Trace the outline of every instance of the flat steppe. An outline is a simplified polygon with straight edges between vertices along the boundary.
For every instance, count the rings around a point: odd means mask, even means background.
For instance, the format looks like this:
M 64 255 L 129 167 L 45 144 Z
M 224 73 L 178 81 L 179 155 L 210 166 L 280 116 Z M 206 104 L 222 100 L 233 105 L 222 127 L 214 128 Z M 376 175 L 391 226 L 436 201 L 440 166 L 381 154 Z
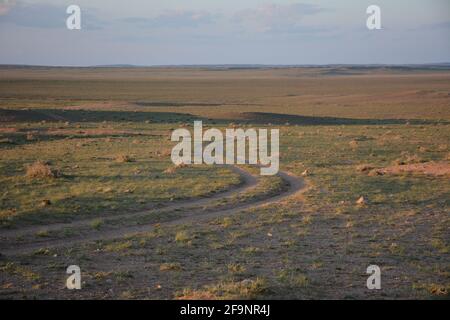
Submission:
M 325 299 L 448 299 L 450 266 L 449 246 L 450 198 L 450 71 L 445 68 L 352 66 L 255 68 L 236 67 L 146 68 L 67 68 L 0 66 L 0 298 L 127 299 Z M 272 177 L 259 177 L 259 169 L 251 166 L 174 166 L 170 159 L 172 131 L 177 128 L 192 128 L 194 120 L 202 120 L 207 128 L 280 128 L 280 174 Z M 66 267 L 79 264 L 82 274 L 82 290 L 73 291 L 65 289 Z M 382 290 L 368 290 L 366 268 L 373 264 L 381 267 Z

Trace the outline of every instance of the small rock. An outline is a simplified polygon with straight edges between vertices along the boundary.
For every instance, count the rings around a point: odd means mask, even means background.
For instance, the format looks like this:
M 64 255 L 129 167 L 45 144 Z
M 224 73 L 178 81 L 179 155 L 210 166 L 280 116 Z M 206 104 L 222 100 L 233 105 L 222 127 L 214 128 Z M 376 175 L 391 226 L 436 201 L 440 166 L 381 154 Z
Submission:
M 369 171 L 368 175 L 371 176 L 380 176 L 384 175 L 384 173 L 382 169 L 376 169 Z
M 249 279 L 245 279 L 241 281 L 241 285 L 246 286 L 248 286 L 252 284 L 253 282 L 253 281 Z
M 349 142 L 350 147 L 355 150 L 356 149 L 357 149 L 359 145 L 358 141 L 354 140 L 353 140 Z
M 356 201 L 356 204 L 361 205 L 365 205 L 367 203 L 366 199 L 362 196 Z
M 431 293 L 434 295 L 445 296 L 448 294 L 446 288 L 444 287 L 437 287 L 439 288 L 435 288 L 431 289 Z
M 45 199 L 41 201 L 41 205 L 44 206 L 48 206 L 52 204 L 50 200 L 46 199 Z

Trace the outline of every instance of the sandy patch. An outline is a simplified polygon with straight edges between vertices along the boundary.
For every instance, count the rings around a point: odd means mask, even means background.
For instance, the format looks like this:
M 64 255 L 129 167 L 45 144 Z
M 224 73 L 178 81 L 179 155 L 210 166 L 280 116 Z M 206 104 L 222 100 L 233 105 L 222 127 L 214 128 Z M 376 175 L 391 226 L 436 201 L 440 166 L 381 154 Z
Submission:
M 15 128 L 0 128 L 0 133 L 15 133 L 19 131 L 19 129 Z
M 450 175 L 450 162 L 427 162 L 423 163 L 417 163 L 413 164 L 397 165 L 375 170 L 378 174 L 390 174 L 413 173 L 420 173 L 428 175 L 441 176 Z

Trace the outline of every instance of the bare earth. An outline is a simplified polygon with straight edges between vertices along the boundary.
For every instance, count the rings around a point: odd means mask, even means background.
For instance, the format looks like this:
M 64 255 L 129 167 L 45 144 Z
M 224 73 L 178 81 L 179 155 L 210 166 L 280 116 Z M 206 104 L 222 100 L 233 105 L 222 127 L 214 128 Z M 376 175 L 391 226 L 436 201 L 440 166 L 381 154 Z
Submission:
M 419 173 L 428 175 L 441 176 L 450 175 L 450 163 L 446 162 L 429 162 L 425 163 L 420 163 L 392 166 L 377 170 L 377 172 L 384 174 L 390 174 L 411 173 Z

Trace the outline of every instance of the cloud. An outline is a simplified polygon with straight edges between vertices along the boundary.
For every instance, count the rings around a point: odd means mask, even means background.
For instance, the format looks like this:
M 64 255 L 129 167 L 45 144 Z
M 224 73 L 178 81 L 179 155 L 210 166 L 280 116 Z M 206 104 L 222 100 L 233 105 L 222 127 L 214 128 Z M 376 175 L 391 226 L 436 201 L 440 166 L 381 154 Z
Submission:
M 245 31 L 263 33 L 299 33 L 319 31 L 323 29 L 308 27 L 303 24 L 306 17 L 314 15 L 326 11 L 326 10 L 316 5 L 300 3 L 295 3 L 284 5 L 276 4 L 268 4 L 257 7 L 253 9 L 248 9 L 237 12 L 234 16 L 233 21 L 241 25 Z
M 202 11 L 174 10 L 168 10 L 153 18 L 131 17 L 123 19 L 122 21 L 127 23 L 134 24 L 140 27 L 151 28 L 173 28 L 196 27 L 214 22 L 215 18 L 217 15 Z
M 0 16 L 5 15 L 7 14 L 16 3 L 16 1 L 14 0 L 0 0 Z
M 312 4 L 295 3 L 286 5 L 274 4 L 269 4 L 247 9 L 237 11 L 233 13 L 212 12 L 206 11 L 176 10 L 167 10 L 152 18 L 146 17 L 128 17 L 119 21 L 127 24 L 127 28 L 132 27 L 139 28 L 141 34 L 145 30 L 163 29 L 170 33 L 178 35 L 182 31 L 184 38 L 193 38 L 197 39 L 203 36 L 224 38 L 228 37 L 235 38 L 241 35 L 255 37 L 262 35 L 315 35 L 321 32 L 330 31 L 326 28 L 309 25 L 305 22 L 306 18 L 327 11 L 323 8 Z M 191 31 L 196 27 L 195 34 Z
M 66 20 L 68 16 L 66 12 L 67 7 L 65 6 L 45 4 L 32 4 L 18 3 L 6 0 L 0 0 L 0 24 L 4 23 L 11 24 L 23 27 L 48 29 L 57 28 L 66 28 Z M 85 11 L 81 7 L 82 15 L 82 29 L 94 30 L 102 28 L 103 23 L 91 13 Z

